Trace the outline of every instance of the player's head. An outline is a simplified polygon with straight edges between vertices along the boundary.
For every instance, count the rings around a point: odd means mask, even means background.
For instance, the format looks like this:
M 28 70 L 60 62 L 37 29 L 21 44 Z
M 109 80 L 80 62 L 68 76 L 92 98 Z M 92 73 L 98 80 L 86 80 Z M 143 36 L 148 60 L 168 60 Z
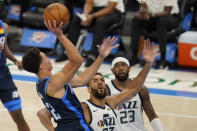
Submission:
M 111 70 L 113 74 L 114 74 L 116 79 L 118 79 L 118 81 L 122 81 L 122 82 L 128 79 L 129 77 L 130 67 L 131 69 L 129 62 L 126 58 L 122 57 L 119 57 L 115 58 L 112 62 L 112 68 Z
M 46 70 L 51 71 L 52 69 L 52 65 L 50 61 L 46 55 L 37 48 L 32 48 L 28 50 L 27 50 L 24 56 L 23 55 L 22 63 L 23 69 L 24 69 L 29 72 L 31 72 L 37 74 L 39 74 L 37 73 L 41 70 Z
M 105 80 L 102 74 L 100 73 L 96 73 L 92 80 L 91 79 L 88 83 L 88 90 L 92 96 L 97 98 L 102 99 L 106 97 L 106 87 Z

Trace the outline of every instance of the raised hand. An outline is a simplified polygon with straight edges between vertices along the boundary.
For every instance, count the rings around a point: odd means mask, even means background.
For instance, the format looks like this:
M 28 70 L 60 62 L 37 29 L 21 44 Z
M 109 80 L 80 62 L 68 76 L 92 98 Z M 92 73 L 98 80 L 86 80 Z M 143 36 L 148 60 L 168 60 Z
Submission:
M 52 24 L 48 19 L 48 21 L 44 21 L 45 26 L 53 33 L 58 37 L 59 36 L 63 34 L 62 30 L 61 29 L 63 25 L 63 23 L 62 21 L 58 27 L 55 20 L 54 21 Z
M 144 47 L 142 52 L 143 58 L 147 63 L 153 64 L 154 60 L 154 56 L 153 47 L 154 46 L 152 42 L 152 44 L 150 44 L 150 40 L 148 39 L 144 41 Z
M 115 36 L 111 38 L 110 37 L 106 38 L 102 43 L 100 47 L 100 45 L 97 45 L 99 54 L 100 56 L 105 58 L 109 55 L 112 50 L 113 49 L 118 47 L 119 45 L 120 44 L 112 45 L 119 39 L 115 37 Z

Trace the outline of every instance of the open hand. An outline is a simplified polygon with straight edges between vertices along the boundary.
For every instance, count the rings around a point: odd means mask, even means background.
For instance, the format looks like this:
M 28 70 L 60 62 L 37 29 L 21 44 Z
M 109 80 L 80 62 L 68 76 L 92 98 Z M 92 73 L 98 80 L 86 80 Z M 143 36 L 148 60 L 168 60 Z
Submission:
M 61 29 L 63 25 L 63 23 L 62 21 L 58 27 L 55 20 L 54 21 L 52 24 L 48 19 L 48 21 L 44 21 L 45 26 L 53 33 L 58 37 L 59 36 L 63 34 L 62 30 Z
M 153 64 L 154 60 L 154 56 L 153 47 L 154 46 L 152 42 L 152 44 L 150 44 L 150 40 L 148 39 L 144 41 L 144 46 L 142 54 L 143 55 L 143 59 L 148 63 Z
M 97 45 L 99 53 L 100 56 L 105 58 L 109 55 L 112 50 L 113 49 L 118 47 L 119 45 L 120 44 L 112 45 L 119 39 L 115 37 L 115 36 L 111 38 L 109 37 L 104 40 L 101 45 Z

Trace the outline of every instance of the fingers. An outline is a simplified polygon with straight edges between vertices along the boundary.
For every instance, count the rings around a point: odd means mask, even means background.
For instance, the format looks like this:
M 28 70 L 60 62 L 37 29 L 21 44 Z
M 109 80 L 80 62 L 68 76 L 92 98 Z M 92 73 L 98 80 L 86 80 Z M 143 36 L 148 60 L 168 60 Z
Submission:
M 58 28 L 61 28 L 63 26 L 63 22 L 61 22 Z
M 100 45 L 96 45 L 98 49 L 100 49 Z
M 112 49 L 119 47 L 119 44 L 117 44 L 113 46 Z
M 51 21 L 49 19 L 48 21 L 44 21 L 45 24 L 47 28 L 61 28 L 63 26 L 63 22 L 59 22 L 61 23 L 57 26 L 57 22 L 54 20 L 51 24 Z
M 147 39 L 146 43 L 147 41 L 147 49 L 150 49 L 150 39 Z

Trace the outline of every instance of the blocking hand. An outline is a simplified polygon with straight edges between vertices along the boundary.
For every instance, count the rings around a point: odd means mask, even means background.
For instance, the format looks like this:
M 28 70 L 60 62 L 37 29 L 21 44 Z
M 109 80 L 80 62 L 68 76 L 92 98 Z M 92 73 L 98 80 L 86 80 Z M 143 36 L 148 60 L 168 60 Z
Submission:
M 154 46 L 152 42 L 152 44 L 150 44 L 150 40 L 148 39 L 144 41 L 144 46 L 142 54 L 143 55 L 143 59 L 148 63 L 153 64 L 154 60 L 154 56 L 153 47 Z
M 101 45 L 97 45 L 99 54 L 100 56 L 105 58 L 109 55 L 112 50 L 113 49 L 118 47 L 119 45 L 120 44 L 112 45 L 119 39 L 115 37 L 115 36 L 111 38 L 109 37 L 104 40 Z

